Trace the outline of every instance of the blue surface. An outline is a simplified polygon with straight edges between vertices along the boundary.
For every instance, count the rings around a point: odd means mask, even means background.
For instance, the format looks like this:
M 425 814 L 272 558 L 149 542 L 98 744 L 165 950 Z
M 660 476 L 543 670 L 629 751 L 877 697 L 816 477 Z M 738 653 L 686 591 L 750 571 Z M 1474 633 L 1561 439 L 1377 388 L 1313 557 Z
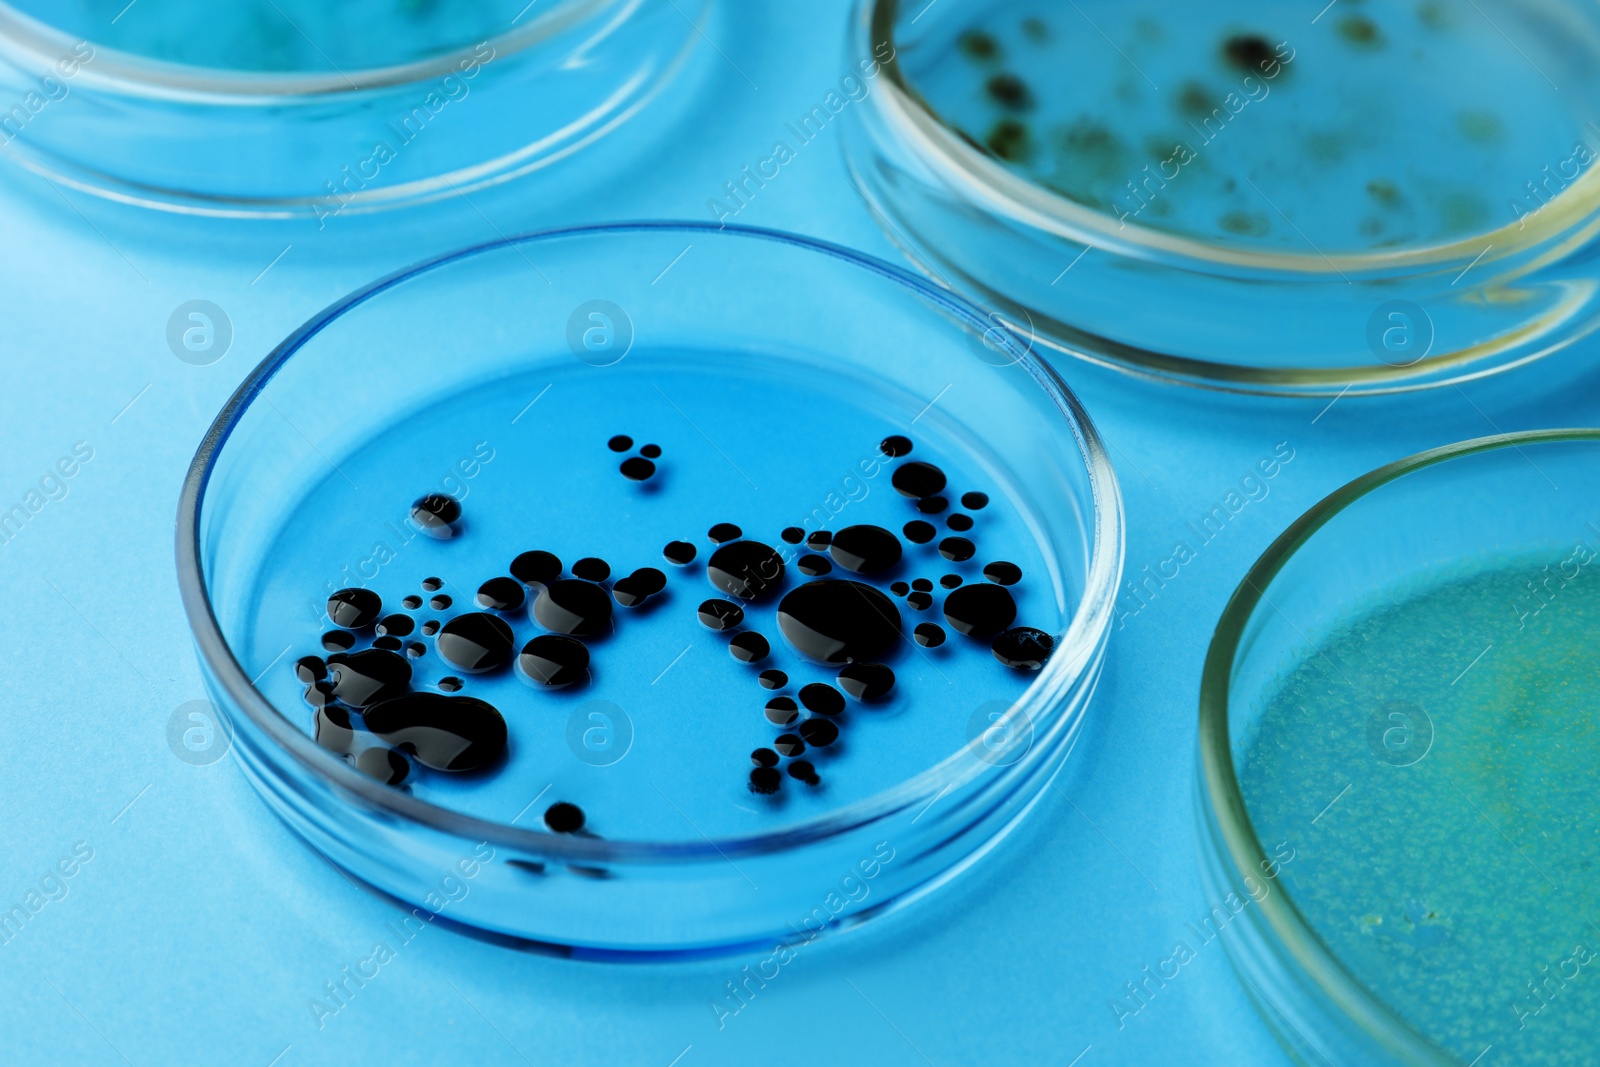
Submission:
M 1021 831 L 957 885 L 901 915 L 806 949 L 721 1028 L 709 1005 L 754 957 L 668 966 L 577 964 L 521 953 L 440 927 L 424 929 L 320 1027 L 307 1003 L 386 938 L 401 911 L 354 885 L 290 834 L 256 797 L 231 760 L 196 768 L 175 759 L 164 738 L 171 711 L 204 695 L 174 584 L 172 540 L 179 481 L 205 427 L 244 372 L 304 318 L 354 287 L 433 252 L 551 223 L 638 217 L 708 218 L 707 202 L 843 76 L 841 1 L 800 5 L 740 4 L 693 127 L 663 133 L 635 173 L 557 205 L 515 193 L 475 196 L 472 210 L 298 227 L 232 228 L 112 208 L 13 174 L 0 185 L 0 302 L 5 321 L 0 458 L 0 509 L 20 501 L 77 441 L 95 455 L 0 550 L 9 620 L 2 639 L 8 748 L 0 781 L 0 909 L 21 901 L 81 840 L 94 854 L 0 951 L 0 1058 L 9 1063 L 637 1063 L 689 1067 L 718 1063 L 1283 1063 L 1214 942 L 1120 1027 L 1110 1000 L 1164 957 L 1209 904 L 1198 885 L 1192 794 L 1197 683 L 1209 631 L 1250 560 L 1302 509 L 1358 473 L 1424 447 L 1504 429 L 1594 422 L 1595 386 L 1587 379 L 1551 399 L 1526 376 L 1401 402 L 1256 402 L 1146 384 L 1073 365 L 1064 368 L 1112 445 L 1128 506 L 1130 576 L 1161 563 L 1183 539 L 1196 554 L 1117 634 L 1093 719 L 1056 791 Z M 737 220 L 798 230 L 895 258 L 844 178 L 835 127 L 803 148 Z M 207 368 L 175 360 L 164 339 L 171 310 L 196 297 L 222 305 L 237 329 L 230 354 Z M 1189 528 L 1285 440 L 1295 458 L 1208 544 Z

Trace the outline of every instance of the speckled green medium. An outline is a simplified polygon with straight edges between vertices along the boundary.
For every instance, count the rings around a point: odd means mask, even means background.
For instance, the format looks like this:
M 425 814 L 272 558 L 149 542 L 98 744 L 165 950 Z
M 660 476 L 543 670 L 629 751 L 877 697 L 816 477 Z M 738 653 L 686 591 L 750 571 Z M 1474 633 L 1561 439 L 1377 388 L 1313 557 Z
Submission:
M 1600 557 L 1582 545 L 1472 571 L 1447 573 L 1376 603 L 1327 635 L 1267 695 L 1240 771 L 1243 796 L 1260 839 L 1292 842 L 1299 856 L 1281 878 L 1290 899 L 1347 969 L 1413 1026 L 1465 1063 L 1489 1051 L 1479 1063 L 1575 1064 L 1600 1062 L 1600 647 Z

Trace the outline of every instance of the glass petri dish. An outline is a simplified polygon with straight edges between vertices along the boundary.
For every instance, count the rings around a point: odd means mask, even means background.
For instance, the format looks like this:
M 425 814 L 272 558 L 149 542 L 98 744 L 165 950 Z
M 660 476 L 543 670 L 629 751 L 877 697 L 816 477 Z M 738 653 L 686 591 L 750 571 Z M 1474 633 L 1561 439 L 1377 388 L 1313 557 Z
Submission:
M 443 198 L 536 172 L 581 153 L 596 159 L 595 145 L 636 115 L 688 66 L 712 14 L 711 0 L 559 0 L 544 3 L 376 0 L 330 5 L 304 0 L 256 0 L 219 6 L 195 0 L 144 0 L 130 7 L 91 0 L 0 2 L 0 142 L 10 159 L 47 177 L 106 198 L 179 212 L 234 217 L 329 218 Z
M 283 818 L 335 862 L 388 893 L 467 924 L 584 954 L 709 952 L 841 928 L 902 905 L 966 868 L 1032 807 L 1071 749 L 1099 674 L 1122 553 L 1121 498 L 1098 436 L 1059 376 L 958 297 L 854 252 L 781 234 L 710 226 L 635 224 L 552 232 L 467 249 L 382 280 L 334 305 L 287 339 L 241 386 L 203 441 L 184 489 L 178 527 L 179 579 L 207 679 L 246 773 Z
M 1600 14 L 1587 4 L 1517 0 L 1379 0 L 1316 11 L 1281 0 L 1183 6 L 1101 0 L 1060 8 L 1028 0 L 857 1 L 849 51 L 885 65 L 874 93 L 846 115 L 845 151 L 860 190 L 892 239 L 922 268 L 1063 352 L 1134 373 L 1234 391 L 1290 395 L 1403 391 L 1488 375 L 1559 351 L 1595 328 L 1597 296 L 1588 268 L 1600 219 L 1600 131 L 1591 120 L 1600 101 Z
M 1586 984 L 1597 946 L 1592 786 L 1600 735 L 1593 724 L 1595 686 L 1586 665 L 1600 622 L 1600 510 L 1596 510 L 1600 430 L 1553 430 L 1484 438 L 1423 453 L 1367 474 L 1329 496 L 1290 527 L 1250 570 L 1220 620 L 1205 663 L 1200 704 L 1201 854 L 1211 910 L 1193 933 L 1198 940 L 1220 937 L 1267 1022 L 1301 1062 L 1438 1064 L 1583 1062 L 1591 1056 L 1600 992 Z

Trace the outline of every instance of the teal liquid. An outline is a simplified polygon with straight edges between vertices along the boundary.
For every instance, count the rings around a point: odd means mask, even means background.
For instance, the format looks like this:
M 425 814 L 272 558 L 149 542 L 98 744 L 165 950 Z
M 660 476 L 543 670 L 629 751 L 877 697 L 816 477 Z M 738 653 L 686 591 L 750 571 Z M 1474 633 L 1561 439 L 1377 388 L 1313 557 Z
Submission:
M 1600 681 L 1594 670 L 1594 641 L 1600 627 L 1600 567 L 1587 549 L 1550 552 L 1467 574 L 1447 576 L 1413 594 L 1383 604 L 1322 640 L 1268 698 L 1241 770 L 1241 785 L 1253 825 L 1263 841 L 1291 841 L 1299 855 L 1280 877 L 1291 901 L 1354 976 L 1418 1030 L 1466 1063 L 1493 1045 L 1494 1062 L 1544 1064 L 1594 1062 L 1600 1018 L 1600 842 L 1595 784 L 1600 760 Z
M 938 114 L 974 143 L 1022 175 L 1080 204 L 1138 226 L 1254 249 L 1308 254 L 1367 251 L 1435 243 L 1498 229 L 1535 211 L 1593 164 L 1600 134 L 1587 124 L 1599 95 L 1594 77 L 1567 64 L 1595 64 L 1595 43 L 1535 16 L 1531 7 L 1455 0 L 1340 2 L 1311 24 L 1318 5 L 1259 0 L 1221 6 L 1087 0 L 1075 6 L 1005 2 L 933 7 L 899 56 L 908 80 Z
M 148 58 L 205 67 L 244 71 L 324 74 L 356 71 L 411 62 L 463 49 L 509 31 L 527 0 L 232 0 L 220 4 L 194 0 L 96 0 L 21 0 L 16 6 L 26 14 L 90 42 Z

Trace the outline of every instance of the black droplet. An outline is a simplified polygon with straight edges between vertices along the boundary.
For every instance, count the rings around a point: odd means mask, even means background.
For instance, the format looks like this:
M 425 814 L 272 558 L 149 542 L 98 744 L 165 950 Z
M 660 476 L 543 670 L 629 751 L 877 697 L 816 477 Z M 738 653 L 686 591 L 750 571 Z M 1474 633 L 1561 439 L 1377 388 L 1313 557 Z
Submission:
M 807 547 L 818 552 L 826 551 L 830 545 L 832 536 L 828 530 L 818 530 L 809 535 L 807 539 Z
M 612 589 L 613 596 L 618 603 L 626 607 L 636 607 L 642 604 L 650 597 L 662 591 L 666 584 L 666 574 L 655 568 L 641 568 L 615 582 Z
M 406 646 L 405 652 L 408 658 L 415 659 L 420 658 L 426 654 L 426 646 L 419 642 L 412 642 Z
M 938 647 L 944 643 L 946 639 L 945 631 L 939 625 L 929 622 L 917 624 L 913 632 L 913 637 L 917 644 L 923 647 L 932 648 Z
M 426 591 L 432 592 L 441 589 L 443 584 L 442 579 L 435 577 L 425 577 L 421 583 L 421 587 Z
M 406 595 L 402 600 L 403 607 L 412 610 L 420 608 L 423 602 L 421 597 L 413 595 Z
M 787 543 L 792 544 L 798 544 L 805 539 L 805 533 L 802 528 L 790 526 L 784 529 L 781 534 L 781 538 Z
M 1024 626 L 1005 630 L 994 639 L 991 648 L 994 655 L 1002 664 L 1015 669 L 1036 671 L 1041 669 L 1054 647 L 1053 636 L 1039 629 Z
M 911 586 L 912 589 L 923 592 L 931 592 L 933 588 L 933 584 L 929 579 L 923 578 L 917 578 L 912 581 Z
M 400 638 L 392 636 L 378 636 L 373 640 L 372 645 L 373 648 L 396 652 L 401 651 L 403 646 Z
M 708 536 L 713 543 L 720 544 L 737 540 L 743 536 L 743 532 L 740 527 L 734 524 L 725 522 L 716 524 L 709 529 Z
M 451 597 L 445 594 L 438 594 L 430 598 L 429 605 L 433 610 L 446 610 L 451 607 L 453 602 Z
M 340 630 L 334 630 L 323 634 L 321 641 L 322 647 L 328 652 L 341 652 L 346 651 L 353 647 L 355 640 L 353 635 L 346 631 Z
M 863 663 L 848 665 L 841 670 L 837 677 L 840 686 L 854 699 L 864 702 L 878 701 L 887 696 L 894 686 L 895 676 L 891 668 L 883 664 Z
M 381 618 L 376 624 L 375 629 L 378 634 L 400 637 L 408 636 L 412 633 L 416 623 L 412 617 L 404 614 L 394 613 Z
M 947 526 L 952 530 L 958 532 L 970 531 L 975 523 L 972 517 L 963 513 L 956 513 L 949 516 L 946 520 Z
M 832 716 L 842 713 L 846 705 L 843 695 L 832 686 L 824 683 L 811 683 L 801 688 L 798 695 L 802 704 L 813 713 Z
M 524 676 L 535 683 L 553 688 L 562 688 L 581 681 L 586 677 L 590 661 L 589 650 L 580 642 L 567 636 L 546 634 L 535 637 L 524 646 L 518 658 L 518 665 Z
M 633 446 L 633 439 L 629 436 L 621 434 L 611 437 L 607 444 L 611 451 L 621 453 L 629 451 Z
M 571 571 L 574 576 L 583 580 L 597 583 L 605 581 L 610 577 L 611 569 L 608 563 L 602 559 L 594 557 L 585 557 L 572 564 Z
M 832 563 L 825 557 L 815 554 L 806 554 L 797 561 L 797 569 L 804 575 L 811 577 L 819 577 L 830 573 L 832 569 Z
M 965 538 L 953 536 L 943 539 L 939 544 L 939 552 L 942 557 L 953 562 L 961 562 L 969 559 L 975 554 L 975 547 L 971 541 Z
M 838 727 L 831 721 L 825 718 L 810 718 L 800 724 L 798 731 L 805 742 L 812 747 L 820 748 L 830 746 L 838 738 Z
M 411 520 L 420 531 L 431 537 L 442 540 L 453 538 L 458 532 L 457 524 L 461 518 L 462 510 L 459 502 L 454 498 L 444 494 L 429 494 L 414 502 L 411 509 Z
M 914 520 L 904 524 L 903 533 L 906 538 L 916 544 L 925 544 L 932 541 L 937 532 L 933 525 L 923 520 Z
M 899 540 L 889 530 L 873 525 L 853 525 L 837 532 L 833 537 L 829 551 L 834 560 L 847 570 L 858 573 L 877 573 L 893 567 L 901 559 L 902 549 Z
M 499 617 L 481 612 L 460 615 L 445 624 L 436 639 L 436 646 L 440 654 L 451 666 L 468 673 L 481 673 L 498 668 L 510 659 L 514 646 L 514 635 L 510 626 Z
M 334 692 L 338 699 L 351 707 L 362 708 L 404 694 L 411 680 L 411 667 L 404 659 L 393 652 L 379 649 L 370 649 L 352 653 L 340 653 L 330 656 L 327 661 Z
M 766 638 L 758 633 L 750 631 L 736 635 L 730 642 L 730 654 L 736 659 L 745 663 L 757 663 L 765 659 L 770 653 L 770 645 Z
M 891 481 L 894 488 L 902 495 L 914 499 L 920 499 L 932 496 L 942 491 L 947 483 L 946 476 L 940 468 L 925 462 L 913 461 L 898 466 L 893 473 Z
M 596 636 L 609 632 L 613 612 L 611 599 L 603 588 L 592 583 L 574 579 L 563 579 L 546 586 L 535 601 L 533 612 L 538 623 L 550 631 L 581 637 Z
M 772 767 L 777 765 L 779 761 L 779 754 L 771 749 L 765 748 L 758 748 L 751 752 L 751 761 L 754 766 L 761 767 Z
M 1022 111 L 1031 109 L 1034 104 L 1033 94 L 1022 79 L 1011 73 L 997 73 L 988 79 L 985 86 L 988 96 L 999 105 L 1011 110 Z
M 545 551 L 536 550 L 521 553 L 513 560 L 509 569 L 511 574 L 526 585 L 542 584 L 547 585 L 556 580 L 562 572 L 563 564 L 557 556 Z
M 314 708 L 322 708 L 336 703 L 337 699 L 334 694 L 332 683 L 326 680 L 313 683 L 305 689 L 303 696 L 306 702 Z
M 765 706 L 764 712 L 767 719 L 774 724 L 780 726 L 788 726 L 794 723 L 799 717 L 797 704 L 795 699 L 785 696 L 771 698 Z
M 909 592 L 911 587 L 905 581 L 896 581 L 890 584 L 890 590 L 894 595 L 903 597 Z
M 782 779 L 779 771 L 770 767 L 759 767 L 752 770 L 749 777 L 749 788 L 751 792 L 763 795 L 770 795 L 777 792 L 781 784 Z
M 654 443 L 645 445 L 640 448 L 640 454 L 649 459 L 656 459 L 661 456 L 662 450 L 660 446 Z
M 574 833 L 582 829 L 586 821 L 585 815 L 579 806 L 566 802 L 557 802 L 549 807 L 544 814 L 544 821 L 548 829 L 557 833 Z
M 985 583 L 964 585 L 948 594 L 944 604 L 944 615 L 950 626 L 964 635 L 986 637 L 1010 627 L 1016 616 L 1016 605 L 1011 593 L 1001 586 Z
M 952 589 L 961 585 L 963 580 L 960 575 L 951 573 L 942 576 L 940 580 L 940 585 L 946 589 Z
M 919 512 L 926 514 L 938 514 L 944 512 L 948 506 L 948 500 L 942 496 L 931 496 L 917 501 L 916 505 Z
M 476 601 L 481 607 L 504 612 L 513 612 L 521 608 L 525 600 L 526 593 L 521 583 L 512 577 L 498 576 L 485 581 L 477 590 Z
M 663 551 L 664 557 L 673 564 L 681 566 L 689 564 L 695 559 L 697 552 L 696 546 L 690 542 L 682 541 L 672 541 L 667 544 Z
M 708 599 L 701 604 L 697 613 L 700 622 L 712 631 L 721 631 L 731 629 L 742 623 L 744 616 L 743 608 L 734 602 L 721 599 Z
M 382 599 L 373 591 L 362 588 L 348 588 L 337 591 L 328 598 L 326 608 L 329 619 L 336 626 L 351 630 L 362 629 L 373 624 L 382 610 Z
M 760 600 L 777 591 L 782 586 L 784 575 L 784 562 L 775 550 L 763 543 L 745 540 L 738 540 L 721 545 L 710 557 L 707 567 L 707 575 L 712 584 L 725 593 L 746 600 Z
M 899 435 L 891 435 L 883 440 L 880 444 L 879 449 L 882 454 L 891 458 L 900 458 L 910 453 L 913 448 L 912 442 L 906 437 Z
M 820 579 L 808 583 L 789 593 L 780 603 L 777 615 L 781 631 L 794 648 L 813 659 L 833 663 L 882 659 L 898 644 L 901 634 L 900 614 L 893 602 L 876 589 L 858 582 L 833 579 Z
M 989 564 L 984 568 L 983 575 L 990 581 L 1000 585 L 1014 585 L 1022 579 L 1022 570 L 1013 563 L 1005 561 L 997 561 Z
M 788 684 L 788 677 L 785 672 L 775 669 L 770 669 L 760 672 L 759 680 L 762 687 L 771 690 L 782 688 Z
M 295 669 L 296 676 L 301 683 L 310 684 L 325 679 L 327 674 L 326 665 L 320 657 L 314 656 L 306 656 L 296 660 Z
M 790 776 L 808 785 L 814 786 L 818 784 L 820 780 L 813 764 L 806 760 L 796 760 L 790 763 L 787 769 Z
M 457 692 L 464 686 L 462 680 L 453 676 L 448 676 L 438 681 L 438 688 L 445 692 Z
M 963 507 L 973 511 L 983 509 L 989 502 L 989 497 L 984 493 L 976 491 L 963 493 L 960 499 Z
M 779 755 L 786 757 L 794 757 L 804 752 L 805 746 L 801 738 L 794 734 L 782 734 L 773 742 L 773 747 Z
M 925 611 L 932 607 L 933 601 L 931 594 L 919 591 L 911 593 L 907 599 L 907 603 L 910 608 L 917 611 Z
M 347 710 L 338 706 L 325 703 L 318 706 L 314 718 L 314 737 L 318 745 L 329 751 L 342 755 L 348 754 L 354 742 L 355 732 Z
M 1226 59 L 1237 68 L 1248 73 L 1261 73 L 1275 58 L 1275 53 L 1270 43 L 1264 38 L 1255 34 L 1239 34 L 1229 38 L 1224 42 L 1223 53 Z
M 404 782 L 410 771 L 410 764 L 401 753 L 392 749 L 379 747 L 369 747 L 356 756 L 355 765 L 358 770 L 388 785 L 398 785 Z
M 498 761 L 505 750 L 507 735 L 505 720 L 495 707 L 477 698 L 418 692 L 383 701 L 364 712 L 365 727 L 392 745 L 411 753 L 420 763 L 434 770 L 460 772 L 482 769 Z
M 436 634 L 440 627 L 440 623 L 436 620 L 427 620 L 422 624 L 421 631 L 424 636 L 432 636 Z
M 619 469 L 622 474 L 627 478 L 634 481 L 646 481 L 656 473 L 656 466 L 651 460 L 640 457 L 630 457 L 622 462 Z

